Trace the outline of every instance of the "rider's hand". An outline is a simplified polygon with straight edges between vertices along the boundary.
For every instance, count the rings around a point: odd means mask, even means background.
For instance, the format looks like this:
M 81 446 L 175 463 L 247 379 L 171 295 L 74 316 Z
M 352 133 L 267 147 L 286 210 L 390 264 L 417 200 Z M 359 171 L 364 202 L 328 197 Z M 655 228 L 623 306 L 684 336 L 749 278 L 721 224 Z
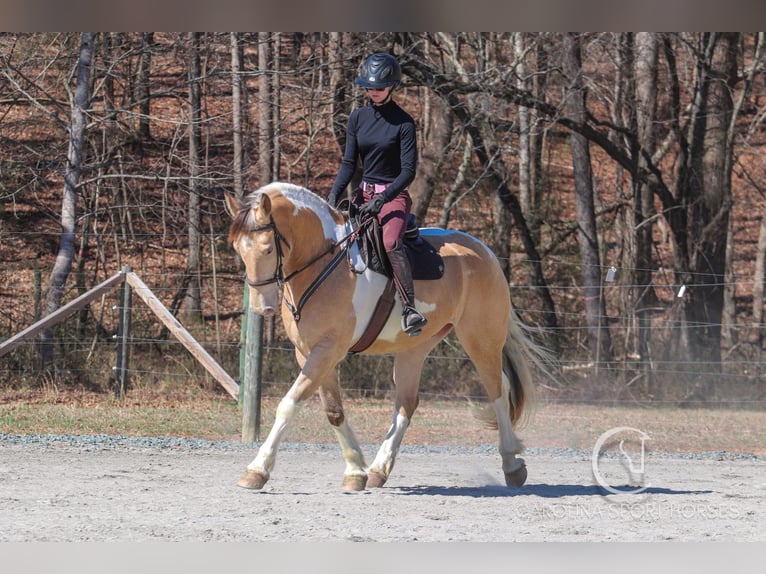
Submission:
M 328 204 L 332 207 L 336 207 L 337 203 L 337 195 L 333 193 L 330 193 L 327 198 L 327 200 Z
M 361 207 L 360 212 L 363 214 L 368 214 L 372 216 L 376 216 L 381 210 L 385 202 L 385 200 L 381 193 L 373 197 L 370 201 Z

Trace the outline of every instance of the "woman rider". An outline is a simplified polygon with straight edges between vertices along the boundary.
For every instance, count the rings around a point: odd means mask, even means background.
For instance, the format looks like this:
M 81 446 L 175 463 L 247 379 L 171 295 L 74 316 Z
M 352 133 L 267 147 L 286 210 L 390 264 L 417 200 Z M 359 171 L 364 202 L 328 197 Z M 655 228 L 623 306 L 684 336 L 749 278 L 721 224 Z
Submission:
M 362 180 L 352 199 L 362 213 L 377 217 L 381 225 L 384 245 L 403 305 L 402 330 L 412 336 L 419 335 L 427 320 L 415 307 L 414 287 L 410 264 L 402 242 L 412 203 L 408 188 L 415 176 L 417 153 L 415 122 L 392 98 L 392 93 L 401 80 L 401 70 L 396 58 L 386 53 L 374 53 L 366 59 L 355 82 L 366 89 L 369 100 L 366 106 L 352 111 L 348 120 L 345 152 L 335 181 L 327 201 L 334 206 L 351 180 L 355 170 L 357 158 L 361 158 L 363 171 Z

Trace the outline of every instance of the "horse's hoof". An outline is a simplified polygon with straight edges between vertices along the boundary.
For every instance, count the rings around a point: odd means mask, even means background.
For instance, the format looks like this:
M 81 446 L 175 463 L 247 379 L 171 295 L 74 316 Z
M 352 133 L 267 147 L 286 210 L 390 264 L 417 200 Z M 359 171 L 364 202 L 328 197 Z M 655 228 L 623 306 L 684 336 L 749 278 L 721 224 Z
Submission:
M 526 465 L 522 464 L 519 468 L 514 471 L 505 473 L 505 477 L 506 485 L 513 488 L 519 488 L 523 486 L 526 480 L 528 475 Z
M 367 475 L 348 475 L 344 476 L 343 485 L 343 489 L 346 491 L 364 491 L 367 483 Z
M 237 482 L 237 486 L 247 489 L 259 490 L 263 488 L 268 479 L 262 472 L 246 469 L 244 473 Z
M 370 488 L 378 488 L 383 487 L 387 480 L 387 477 L 382 473 L 374 471 L 368 471 L 368 477 L 367 486 Z

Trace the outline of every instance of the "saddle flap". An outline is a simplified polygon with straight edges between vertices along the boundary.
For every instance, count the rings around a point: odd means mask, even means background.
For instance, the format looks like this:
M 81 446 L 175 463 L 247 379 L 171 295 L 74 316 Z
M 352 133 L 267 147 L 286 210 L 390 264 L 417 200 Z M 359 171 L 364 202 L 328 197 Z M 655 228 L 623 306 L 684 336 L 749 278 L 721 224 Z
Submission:
M 408 226 L 403 239 L 403 244 L 412 268 L 413 280 L 433 280 L 440 279 L 444 273 L 444 264 L 443 259 L 434 246 L 429 243 L 420 233 L 413 216 L 409 215 Z M 382 230 L 377 218 L 373 218 L 372 224 L 364 227 L 364 231 L 359 238 L 361 255 L 368 268 L 389 277 L 393 276 L 384 247 L 382 235 Z M 356 226 L 361 223 L 356 213 Z

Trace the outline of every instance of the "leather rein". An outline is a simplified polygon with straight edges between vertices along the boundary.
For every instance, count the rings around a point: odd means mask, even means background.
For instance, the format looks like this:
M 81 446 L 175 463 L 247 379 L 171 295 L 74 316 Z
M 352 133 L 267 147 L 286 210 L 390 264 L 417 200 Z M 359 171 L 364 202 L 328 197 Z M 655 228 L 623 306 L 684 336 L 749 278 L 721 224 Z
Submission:
M 346 236 L 335 242 L 326 250 L 318 254 L 298 269 L 285 276 L 283 270 L 283 258 L 282 241 L 290 250 L 290 245 L 286 238 L 280 233 L 271 215 L 269 223 L 254 228 L 250 232 L 273 231 L 277 258 L 277 263 L 273 278 L 262 280 L 250 280 L 245 272 L 245 280 L 250 287 L 259 287 L 276 283 L 281 287 L 297 275 L 310 267 L 320 259 L 333 251 L 341 244 L 346 243 L 344 247 L 340 250 L 317 276 L 302 295 L 299 300 L 297 306 L 293 305 L 284 295 L 284 301 L 297 323 L 300 319 L 302 309 L 310 298 L 338 265 L 353 243 L 357 239 L 362 228 L 371 223 L 372 219 L 364 220 Z

